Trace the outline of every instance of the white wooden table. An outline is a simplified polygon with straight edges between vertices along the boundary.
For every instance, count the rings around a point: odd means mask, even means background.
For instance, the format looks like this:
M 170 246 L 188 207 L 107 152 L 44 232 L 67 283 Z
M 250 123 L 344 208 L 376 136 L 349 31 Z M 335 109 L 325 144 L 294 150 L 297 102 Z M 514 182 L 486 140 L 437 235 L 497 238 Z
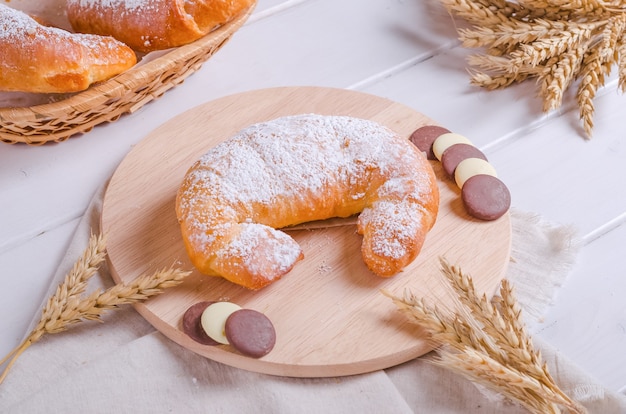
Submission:
M 438 5 L 425 0 L 261 0 L 252 18 L 221 51 L 183 84 L 130 116 L 62 143 L 35 147 L 0 144 L 0 355 L 4 355 L 21 340 L 32 317 L 37 314 L 49 281 L 63 256 L 79 220 L 96 190 L 108 179 L 128 151 L 148 133 L 168 119 L 204 102 L 237 92 L 275 86 L 310 85 L 351 89 L 382 96 L 412 107 L 453 131 L 466 135 L 485 152 L 511 190 L 514 208 L 539 214 L 551 222 L 575 225 L 584 244 L 576 266 L 561 289 L 538 334 L 612 391 L 626 388 L 626 272 L 622 261 L 626 250 L 626 131 L 622 123 L 626 107 L 626 98 L 618 93 L 613 79 L 596 99 L 595 135 L 591 141 L 583 140 L 576 111 L 570 101 L 558 112 L 543 115 L 533 81 L 501 91 L 488 92 L 469 85 L 464 58 L 469 52 L 459 46 L 451 17 Z

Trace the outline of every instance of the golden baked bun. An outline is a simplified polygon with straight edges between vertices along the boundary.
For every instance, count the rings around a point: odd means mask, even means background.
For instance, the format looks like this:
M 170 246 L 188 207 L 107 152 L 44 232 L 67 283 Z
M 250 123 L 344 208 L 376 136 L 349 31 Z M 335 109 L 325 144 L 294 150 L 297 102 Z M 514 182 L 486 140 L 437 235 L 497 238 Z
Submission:
M 350 117 L 308 114 L 284 117 L 250 126 L 208 151 L 187 172 L 177 194 L 176 211 L 188 255 L 196 268 L 204 274 L 220 276 L 250 289 L 262 288 L 287 273 L 303 256 L 299 245 L 287 234 L 277 229 L 305 222 L 336 217 L 347 217 L 359 213 L 357 232 L 363 235 L 362 250 L 363 260 L 372 272 L 383 277 L 389 277 L 399 272 L 416 258 L 428 232 L 434 224 L 438 212 L 439 194 L 434 173 L 426 158 L 410 142 L 378 123 Z
M 136 51 L 147 52 L 175 47 L 193 42 L 218 27 L 232 20 L 255 3 L 253 0 L 107 0 L 67 0 L 67 16 L 74 30 L 78 32 L 112 36 L 128 45 Z
M 23 12 L 0 4 L 0 90 L 43 93 L 66 93 L 86 90 L 91 84 L 108 79 L 132 67 L 136 62 L 136 55 L 129 47 L 110 37 L 82 34 L 75 34 L 56 28 L 44 26 Z

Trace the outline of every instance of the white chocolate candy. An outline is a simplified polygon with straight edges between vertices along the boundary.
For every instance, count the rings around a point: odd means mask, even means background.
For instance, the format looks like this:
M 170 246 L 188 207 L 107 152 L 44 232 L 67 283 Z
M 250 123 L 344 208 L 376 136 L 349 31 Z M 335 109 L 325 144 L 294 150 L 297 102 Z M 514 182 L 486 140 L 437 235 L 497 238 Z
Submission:
M 464 183 L 470 178 L 476 175 L 483 174 L 497 177 L 496 171 L 492 165 L 489 162 L 479 158 L 467 158 L 459 163 L 455 171 L 455 181 L 458 187 L 462 188 Z
M 462 143 L 472 145 L 470 140 L 464 136 L 456 133 L 444 133 L 437 138 L 433 143 L 433 147 L 432 149 L 435 156 L 440 162 L 442 157 L 444 151 L 451 146 L 457 144 Z
M 201 326 L 210 338 L 222 344 L 230 344 L 225 333 L 225 327 L 226 321 L 231 314 L 236 311 L 242 309 L 239 305 L 229 302 L 215 302 L 207 307 L 202 314 L 201 319 Z

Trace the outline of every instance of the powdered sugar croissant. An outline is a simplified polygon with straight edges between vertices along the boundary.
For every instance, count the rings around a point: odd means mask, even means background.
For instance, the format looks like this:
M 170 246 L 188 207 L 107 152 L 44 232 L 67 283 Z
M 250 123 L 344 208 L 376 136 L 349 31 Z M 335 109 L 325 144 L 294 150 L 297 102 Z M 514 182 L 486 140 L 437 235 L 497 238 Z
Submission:
M 438 210 L 439 194 L 433 171 L 424 156 L 408 141 L 378 123 L 350 117 L 308 114 L 284 117 L 250 126 L 207 152 L 187 172 L 177 194 L 176 210 L 186 248 L 192 262 L 202 273 L 220 276 L 250 289 L 262 288 L 287 273 L 302 257 L 302 249 L 288 234 L 276 229 L 300 223 L 334 217 L 346 217 L 359 213 L 357 232 L 363 235 L 362 250 L 363 260 L 371 271 L 382 277 L 389 277 L 399 272 L 416 258 L 428 232 L 434 224 Z
M 126 45 L 110 37 L 72 33 L 56 28 L 44 26 L 23 12 L 0 4 L 0 90 L 42 93 L 66 93 L 86 90 L 91 84 L 108 79 L 132 67 L 136 62 L 135 53 Z
M 68 0 L 66 5 L 68 19 L 76 32 L 89 33 L 112 36 L 140 52 L 147 52 L 179 46 L 195 41 L 216 28 L 232 20 L 255 3 L 255 0 Z

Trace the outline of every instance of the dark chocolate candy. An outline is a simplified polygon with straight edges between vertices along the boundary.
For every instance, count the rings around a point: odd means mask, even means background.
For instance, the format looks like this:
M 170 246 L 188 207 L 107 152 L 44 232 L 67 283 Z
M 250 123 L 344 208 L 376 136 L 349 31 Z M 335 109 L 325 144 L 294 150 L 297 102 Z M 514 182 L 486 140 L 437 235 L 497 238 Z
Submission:
M 201 325 L 201 318 L 202 314 L 207 307 L 214 302 L 198 302 L 187 309 L 183 316 L 183 332 L 189 336 L 189 337 L 198 342 L 205 345 L 219 345 L 219 343 L 208 336 Z
M 226 321 L 225 328 L 225 334 L 230 344 L 237 350 L 243 354 L 250 357 L 259 358 L 267 354 L 273 349 L 276 339 L 276 333 L 273 324 L 266 315 L 257 311 L 249 309 L 241 309 L 231 314 Z
M 432 150 L 432 144 L 442 134 L 452 132 L 447 129 L 436 125 L 426 125 L 415 130 L 410 137 L 410 141 L 421 151 L 426 153 L 428 160 L 437 160 Z
M 509 209 L 511 201 L 510 192 L 504 183 L 496 177 L 484 174 L 480 174 L 469 178 L 464 184 L 462 188 L 461 197 L 467 212 L 474 217 L 483 220 L 494 220 L 505 214 Z
M 454 173 L 456 168 L 460 162 L 468 158 L 479 158 L 488 161 L 485 155 L 476 147 L 470 144 L 461 143 L 450 146 L 443 152 L 441 160 L 442 166 L 445 171 L 450 177 L 454 177 Z

